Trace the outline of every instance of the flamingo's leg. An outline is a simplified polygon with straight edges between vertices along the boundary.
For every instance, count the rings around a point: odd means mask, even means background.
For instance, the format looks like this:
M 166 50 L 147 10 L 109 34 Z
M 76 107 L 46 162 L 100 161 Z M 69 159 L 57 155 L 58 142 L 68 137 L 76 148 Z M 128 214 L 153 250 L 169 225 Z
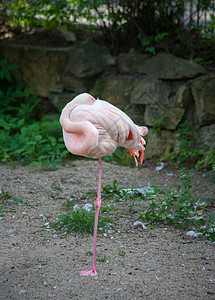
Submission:
M 97 234 L 98 220 L 101 203 L 101 166 L 102 158 L 99 158 L 98 171 L 98 183 L 97 198 L 95 204 L 95 214 L 94 231 L 94 235 L 93 254 L 93 264 L 92 269 L 83 271 L 80 272 L 80 275 L 88 275 L 93 276 L 97 275 L 96 256 L 96 248 Z

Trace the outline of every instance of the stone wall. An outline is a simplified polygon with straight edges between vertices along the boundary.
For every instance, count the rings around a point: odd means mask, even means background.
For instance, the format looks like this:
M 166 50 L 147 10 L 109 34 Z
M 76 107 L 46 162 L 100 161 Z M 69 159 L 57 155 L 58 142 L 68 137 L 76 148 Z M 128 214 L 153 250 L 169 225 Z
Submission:
M 178 151 L 178 141 L 175 133 L 179 125 L 187 120 L 193 123 L 198 130 L 193 137 L 194 147 L 203 152 L 215 146 L 215 73 L 209 73 L 201 66 L 193 62 L 178 58 L 170 54 L 163 53 L 153 56 L 142 54 L 122 53 L 117 57 L 113 57 L 106 48 L 89 40 L 81 43 L 77 41 L 72 47 L 58 48 L 2 44 L 1 47 L 0 58 L 6 58 L 9 63 L 18 63 L 21 67 L 14 71 L 15 78 L 34 90 L 39 97 L 48 98 L 59 111 L 72 98 L 81 92 L 89 92 L 95 97 L 106 100 L 126 111 L 137 124 L 149 126 L 149 133 L 147 137 L 147 143 L 146 158 L 162 158 L 174 150 Z M 151 129 L 155 121 L 160 117 L 164 117 L 160 132 L 154 133 Z

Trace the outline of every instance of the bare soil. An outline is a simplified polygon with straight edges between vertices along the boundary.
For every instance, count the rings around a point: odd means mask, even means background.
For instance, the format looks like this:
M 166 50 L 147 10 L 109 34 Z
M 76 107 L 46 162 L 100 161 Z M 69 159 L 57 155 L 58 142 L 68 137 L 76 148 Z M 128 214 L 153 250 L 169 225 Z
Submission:
M 215 265 L 214 244 L 203 237 L 197 238 L 186 236 L 186 232 L 172 227 L 158 226 L 150 230 L 144 230 L 140 227 L 134 229 L 133 224 L 138 218 L 141 208 L 141 203 L 136 208 L 138 212 L 125 214 L 126 207 L 119 205 L 118 212 L 114 216 L 118 231 L 109 233 L 106 237 L 100 233 L 97 242 L 97 257 L 107 256 L 107 262 L 98 262 L 98 276 L 94 277 L 79 276 L 79 271 L 91 268 L 92 256 L 86 256 L 87 252 L 92 251 L 93 238 L 70 235 L 63 237 L 52 232 L 45 230 L 44 223 L 63 211 L 62 204 L 67 197 L 78 199 L 86 191 L 97 189 L 97 161 L 89 160 L 79 160 L 60 165 L 56 171 L 47 171 L 41 168 L 14 167 L 4 164 L 0 164 L 0 188 L 12 192 L 17 197 L 27 202 L 33 206 L 24 203 L 8 207 L 0 221 L 0 300 L 31 299 L 57 299 L 61 300 L 74 299 L 115 299 L 139 299 L 215 299 Z M 146 162 L 140 167 L 127 167 L 103 162 L 102 171 L 102 181 L 103 185 L 112 184 L 115 178 L 123 188 L 127 188 L 132 184 L 136 187 L 152 184 L 163 186 L 178 185 L 177 175 L 178 167 L 166 164 L 163 170 L 155 173 L 156 162 Z M 212 184 L 204 174 L 200 173 L 196 180 L 199 185 L 196 192 L 202 197 L 207 196 L 214 198 L 214 192 Z M 91 200 L 83 199 L 79 201 L 79 206 Z M 124 256 L 119 255 L 119 249 L 125 252 Z M 211 189 L 205 192 L 207 188 Z

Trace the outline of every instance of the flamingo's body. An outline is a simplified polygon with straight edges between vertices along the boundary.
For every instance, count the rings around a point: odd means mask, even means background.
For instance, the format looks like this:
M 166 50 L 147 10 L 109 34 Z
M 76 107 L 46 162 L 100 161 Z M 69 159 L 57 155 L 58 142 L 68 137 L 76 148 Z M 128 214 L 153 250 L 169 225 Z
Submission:
M 66 147 L 70 152 L 74 154 L 88 157 L 99 158 L 98 179 L 98 188 L 97 199 L 95 205 L 94 245 L 93 252 L 93 265 L 92 269 L 86 271 L 82 271 L 80 275 L 89 275 L 94 276 L 97 274 L 96 261 L 96 243 L 98 218 L 101 202 L 101 156 L 110 155 L 120 146 L 126 147 L 134 157 L 136 165 L 138 165 L 137 158 L 140 150 L 141 154 L 141 164 L 143 161 L 143 154 L 145 142 L 142 136 L 146 135 L 148 131 L 147 127 L 143 126 L 140 127 L 134 124 L 132 120 L 123 112 L 114 106 L 107 102 L 102 100 L 95 100 L 91 95 L 84 93 L 77 96 L 70 102 L 66 105 L 61 114 L 60 121 L 63 128 L 63 134 Z

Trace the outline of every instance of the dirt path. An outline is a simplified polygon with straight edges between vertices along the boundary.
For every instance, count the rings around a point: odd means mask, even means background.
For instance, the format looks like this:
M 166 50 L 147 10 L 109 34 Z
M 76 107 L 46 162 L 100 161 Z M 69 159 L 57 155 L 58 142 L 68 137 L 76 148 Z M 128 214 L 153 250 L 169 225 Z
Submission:
M 91 267 L 92 257 L 85 254 L 92 249 L 92 237 L 83 238 L 70 235 L 64 238 L 44 229 L 43 224 L 62 210 L 62 197 L 81 197 L 84 191 L 96 189 L 97 183 L 97 162 L 81 160 L 60 166 L 56 171 L 45 171 L 41 169 L 19 167 L 15 169 L 8 165 L 0 164 L 0 189 L 11 191 L 17 197 L 35 206 L 30 206 L 25 204 L 17 205 L 4 214 L 0 221 L 0 300 L 30 299 L 57 299 L 61 300 L 74 299 L 111 299 L 115 300 L 152 299 L 215 299 L 215 265 L 214 244 L 204 238 L 195 238 L 186 236 L 184 231 L 163 226 L 159 226 L 152 230 L 133 229 L 133 222 L 137 220 L 138 214 L 124 214 L 119 210 L 116 216 L 117 226 L 117 231 L 111 233 L 106 237 L 100 234 L 98 238 L 98 246 L 97 251 L 98 257 L 107 256 L 108 260 L 98 264 L 99 275 L 95 277 L 79 277 L 79 271 Z M 143 167 L 135 168 L 118 166 L 113 164 L 103 163 L 102 174 L 103 185 L 112 184 L 114 179 L 121 183 L 121 187 L 128 188 L 132 183 L 135 187 L 155 184 L 163 186 L 175 185 L 177 171 L 175 167 L 167 166 L 159 173 L 154 171 L 155 163 L 146 163 Z M 206 177 L 201 176 L 200 185 L 197 191 L 200 193 L 212 185 Z M 125 256 L 119 255 L 119 250 L 124 250 Z M 210 190 L 210 196 L 214 198 L 214 193 Z

